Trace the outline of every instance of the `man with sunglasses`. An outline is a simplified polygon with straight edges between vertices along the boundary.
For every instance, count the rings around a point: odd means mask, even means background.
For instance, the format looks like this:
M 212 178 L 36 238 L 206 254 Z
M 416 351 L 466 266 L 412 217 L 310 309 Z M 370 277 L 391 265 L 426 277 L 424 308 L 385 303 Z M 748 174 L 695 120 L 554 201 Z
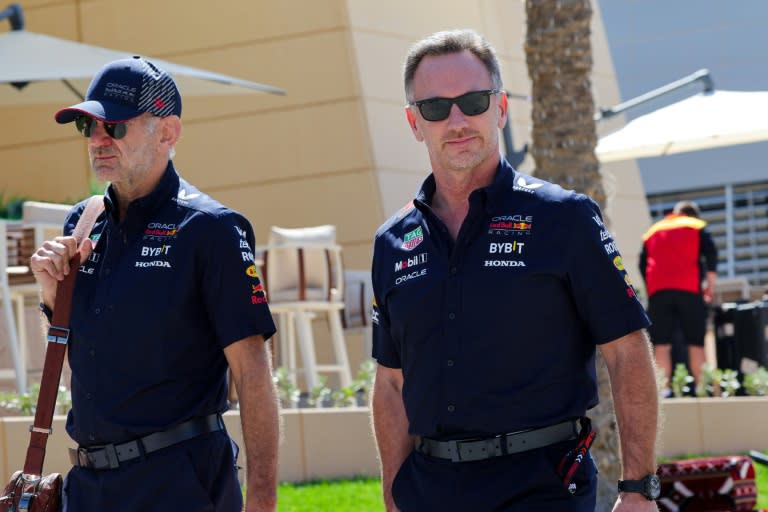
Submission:
M 171 160 L 181 133 L 181 96 L 171 76 L 142 57 L 109 62 L 93 79 L 83 102 L 56 112 L 58 123 L 74 122 L 78 132 L 86 138 L 90 163 L 97 178 L 110 182 L 104 196 L 105 210 L 80 248 L 82 266 L 70 269 L 69 260 L 78 249 L 71 234 L 86 204 L 77 204 L 66 219 L 63 236 L 45 242 L 30 261 L 41 290 L 41 309 L 50 320 L 58 283 L 70 272 L 78 272 L 71 313 L 68 354 L 72 375 L 72 409 L 68 414 L 67 431 L 79 447 L 69 453 L 73 466 L 65 481 L 64 512 L 164 510 L 240 512 L 243 502 L 236 463 L 238 449 L 227 433 L 221 414 L 228 409 L 228 368 L 237 387 L 247 463 L 246 510 L 275 511 L 278 422 L 276 395 L 270 372 L 270 358 L 265 340 L 276 332 L 253 260 L 254 234 L 248 219 L 212 199 L 179 176 Z
M 499 131 L 507 120 L 507 103 L 494 50 L 476 32 L 463 30 L 436 33 L 412 46 L 404 67 L 407 120 L 416 139 L 426 145 L 432 171 L 414 200 L 380 227 L 375 237 L 372 270 L 374 292 L 373 355 L 379 363 L 373 393 L 373 421 L 381 462 L 384 500 L 388 511 L 594 511 L 596 499 L 597 470 L 588 450 L 596 434 L 585 414 L 598 402 L 594 352 L 599 347 L 609 368 L 621 438 L 623 470 L 615 511 L 653 511 L 658 493 L 654 454 L 657 418 L 657 395 L 650 347 L 643 331 L 649 322 L 630 284 L 616 246 L 593 200 L 516 171 L 500 156 Z

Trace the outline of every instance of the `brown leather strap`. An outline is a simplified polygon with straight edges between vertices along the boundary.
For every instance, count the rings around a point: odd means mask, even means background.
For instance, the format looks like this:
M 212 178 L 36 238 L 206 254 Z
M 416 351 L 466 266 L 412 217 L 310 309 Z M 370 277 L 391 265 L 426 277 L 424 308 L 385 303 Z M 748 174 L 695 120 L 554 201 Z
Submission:
M 38 475 L 42 475 L 47 439 L 50 434 L 56 400 L 69 333 L 69 324 L 74 286 L 80 263 L 80 254 L 78 250 L 70 261 L 70 272 L 57 287 L 52 321 L 48 331 L 48 340 L 34 422 L 30 428 L 31 434 L 24 467 L 24 473 Z M 92 196 L 86 206 L 73 232 L 79 248 L 82 241 L 89 236 L 95 222 L 104 208 L 103 196 Z

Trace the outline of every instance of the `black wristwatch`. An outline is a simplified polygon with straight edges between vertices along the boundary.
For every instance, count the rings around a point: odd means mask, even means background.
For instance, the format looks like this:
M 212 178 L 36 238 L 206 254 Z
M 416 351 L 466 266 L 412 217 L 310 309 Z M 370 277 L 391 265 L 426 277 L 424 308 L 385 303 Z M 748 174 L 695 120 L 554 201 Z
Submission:
M 639 480 L 618 480 L 618 492 L 628 492 L 639 493 L 649 500 L 656 500 L 660 495 L 660 482 L 659 477 L 655 474 L 649 474 Z

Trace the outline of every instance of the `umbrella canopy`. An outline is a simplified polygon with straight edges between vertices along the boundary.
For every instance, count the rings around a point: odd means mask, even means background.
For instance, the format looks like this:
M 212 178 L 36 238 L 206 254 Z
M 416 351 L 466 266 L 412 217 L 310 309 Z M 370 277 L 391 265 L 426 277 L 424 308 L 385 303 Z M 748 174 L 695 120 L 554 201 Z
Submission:
M 64 103 L 73 101 L 84 94 L 93 75 L 106 64 L 114 60 L 132 57 L 132 53 L 113 50 L 66 40 L 24 30 L 13 30 L 0 35 L 0 83 L 9 83 L 9 85 L 0 85 L 0 105 L 12 105 L 42 103 Z M 183 96 L 196 96 L 263 92 L 277 94 L 286 94 L 282 89 L 196 68 L 147 57 L 151 61 L 172 75 Z M 11 86 L 12 83 L 29 83 L 21 89 Z
M 658 156 L 768 140 L 768 91 L 715 91 L 695 95 L 632 120 L 625 127 L 600 139 L 596 149 L 597 158 L 603 163 L 637 158 Z

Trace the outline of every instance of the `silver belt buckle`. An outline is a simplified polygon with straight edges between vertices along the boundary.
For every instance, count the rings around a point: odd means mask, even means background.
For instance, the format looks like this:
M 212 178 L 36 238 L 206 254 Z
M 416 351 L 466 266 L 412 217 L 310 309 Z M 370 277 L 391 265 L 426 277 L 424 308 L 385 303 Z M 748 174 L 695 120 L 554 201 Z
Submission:
M 78 447 L 77 451 L 77 455 L 78 465 L 82 467 L 91 467 L 92 465 L 90 458 L 89 458 L 87 449 Z

